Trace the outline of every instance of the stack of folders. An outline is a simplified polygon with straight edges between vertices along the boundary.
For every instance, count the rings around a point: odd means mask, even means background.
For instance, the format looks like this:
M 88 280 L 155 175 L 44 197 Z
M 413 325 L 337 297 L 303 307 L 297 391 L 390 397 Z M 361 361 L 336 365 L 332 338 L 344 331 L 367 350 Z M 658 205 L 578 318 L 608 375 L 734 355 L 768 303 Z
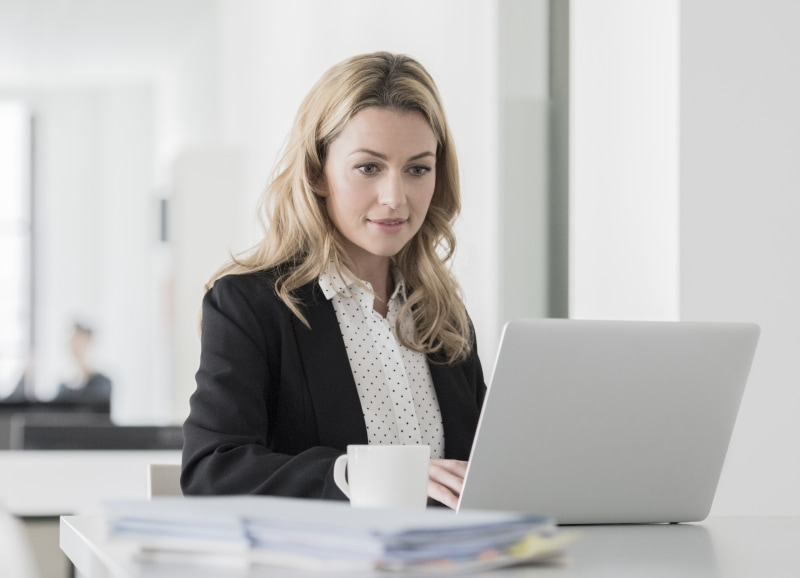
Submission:
M 106 505 L 109 536 L 134 543 L 137 557 L 143 560 L 161 560 L 207 564 L 211 563 L 242 565 L 259 564 L 325 571 L 383 570 L 395 571 L 456 572 L 486 569 L 518 564 L 551 562 L 563 553 L 563 546 L 573 537 L 558 531 L 552 518 L 514 513 L 477 511 L 455 513 L 447 509 L 431 508 L 424 510 L 377 510 L 355 509 L 345 502 L 242 496 L 236 497 L 157 498 L 149 502 L 115 502 Z

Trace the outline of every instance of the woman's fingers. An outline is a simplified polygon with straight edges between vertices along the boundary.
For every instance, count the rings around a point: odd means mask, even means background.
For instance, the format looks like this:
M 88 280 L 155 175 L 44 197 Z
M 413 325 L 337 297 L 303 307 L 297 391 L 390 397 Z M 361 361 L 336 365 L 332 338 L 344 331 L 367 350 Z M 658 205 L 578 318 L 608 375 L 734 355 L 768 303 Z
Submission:
M 458 460 L 431 459 L 429 469 L 428 496 L 453 509 L 457 507 L 460 494 L 463 486 L 463 482 L 467 467 L 467 462 Z

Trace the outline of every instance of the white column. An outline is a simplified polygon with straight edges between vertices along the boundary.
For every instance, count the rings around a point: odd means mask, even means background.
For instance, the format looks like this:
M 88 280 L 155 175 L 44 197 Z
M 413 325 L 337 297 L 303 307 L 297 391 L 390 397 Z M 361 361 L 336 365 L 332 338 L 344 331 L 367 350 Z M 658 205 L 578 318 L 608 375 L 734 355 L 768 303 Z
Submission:
M 637 0 L 571 0 L 570 110 L 569 315 L 574 318 L 638 319 L 677 320 L 679 310 L 678 137 L 678 1 L 644 2 Z

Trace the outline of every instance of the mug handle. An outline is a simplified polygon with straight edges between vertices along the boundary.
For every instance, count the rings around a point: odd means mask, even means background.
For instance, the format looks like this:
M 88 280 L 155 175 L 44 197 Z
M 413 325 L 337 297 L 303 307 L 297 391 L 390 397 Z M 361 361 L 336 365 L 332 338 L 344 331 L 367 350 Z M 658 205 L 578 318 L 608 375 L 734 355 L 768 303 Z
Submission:
M 347 455 L 345 454 L 338 457 L 335 462 L 334 465 L 333 475 L 334 481 L 339 488 L 349 500 L 351 497 L 350 488 L 345 475 L 347 464 Z

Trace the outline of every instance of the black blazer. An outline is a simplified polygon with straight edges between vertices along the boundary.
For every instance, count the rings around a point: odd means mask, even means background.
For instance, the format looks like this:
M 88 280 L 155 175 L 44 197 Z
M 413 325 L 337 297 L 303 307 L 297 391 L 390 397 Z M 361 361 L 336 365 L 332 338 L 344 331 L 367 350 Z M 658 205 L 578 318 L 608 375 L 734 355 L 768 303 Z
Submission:
M 333 481 L 332 470 L 335 459 L 346 452 L 347 444 L 366 444 L 368 440 L 361 406 L 333 306 L 323 295 L 316 281 L 298 291 L 310 329 L 305 326 L 274 293 L 274 272 L 266 271 L 242 275 L 230 275 L 218 280 L 204 298 L 200 366 L 196 376 L 197 388 L 190 400 L 190 413 L 183 426 L 184 442 L 181 484 L 185 494 L 262 494 L 333 499 L 346 499 Z M 485 392 L 482 370 L 475 345 L 468 361 L 452 366 L 430 357 L 429 364 L 442 415 L 446 458 L 468 460 Z

